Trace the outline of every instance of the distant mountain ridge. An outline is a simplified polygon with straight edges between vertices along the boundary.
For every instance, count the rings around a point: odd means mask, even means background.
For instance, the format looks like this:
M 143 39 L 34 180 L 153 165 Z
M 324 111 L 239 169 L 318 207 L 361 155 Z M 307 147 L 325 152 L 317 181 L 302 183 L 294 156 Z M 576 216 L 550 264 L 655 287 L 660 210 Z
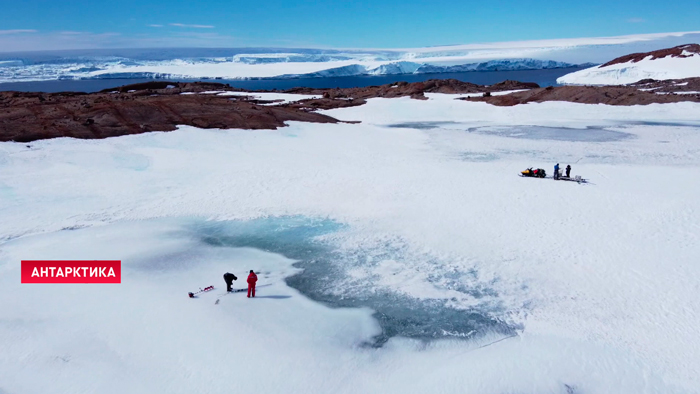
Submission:
M 276 53 L 274 54 L 242 54 L 224 58 L 188 59 L 175 59 L 164 61 L 148 61 L 118 58 L 71 59 L 72 63 L 40 64 L 25 65 L 20 61 L 3 61 L 0 65 L 0 82 L 39 80 L 139 79 L 285 79 L 420 74 L 435 74 L 469 72 L 531 70 L 565 68 L 588 66 L 592 64 L 577 65 L 565 62 L 527 58 L 517 59 L 504 59 L 454 65 L 441 65 L 422 62 L 395 60 L 365 60 L 361 54 L 353 58 L 336 54 L 310 54 Z M 253 68 L 268 68 L 275 67 L 268 75 L 257 76 L 244 73 Z M 301 70 L 308 69 L 310 64 L 318 71 L 294 73 L 283 73 L 289 69 L 298 69 L 298 64 L 305 65 Z M 344 65 L 337 67 L 330 67 L 339 63 Z
M 448 66 L 435 65 L 403 61 L 384 64 L 377 67 L 370 67 L 355 64 L 311 73 L 299 74 L 285 74 L 274 78 L 312 78 L 371 75 L 429 74 L 469 72 L 530 70 L 583 67 L 588 67 L 594 65 L 590 63 L 579 65 L 549 60 L 525 59 L 501 59 L 482 62 Z

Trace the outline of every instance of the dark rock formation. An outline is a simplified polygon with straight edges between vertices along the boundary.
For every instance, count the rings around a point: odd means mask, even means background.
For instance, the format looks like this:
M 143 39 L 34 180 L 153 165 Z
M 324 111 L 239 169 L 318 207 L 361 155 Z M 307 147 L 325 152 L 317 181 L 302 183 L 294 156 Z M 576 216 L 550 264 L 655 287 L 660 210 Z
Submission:
M 487 87 L 454 80 L 431 80 L 426 82 L 412 83 L 400 82 L 388 85 L 346 89 L 293 89 L 285 92 L 322 95 L 322 99 L 303 100 L 296 103 L 268 106 L 272 101 L 257 100 L 252 96 L 220 96 L 212 94 L 196 94 L 206 91 L 229 91 L 246 92 L 221 83 L 181 83 L 157 81 L 128 85 L 91 94 L 67 92 L 59 93 L 40 93 L 0 92 L 0 141 L 17 141 L 26 142 L 54 137 L 100 138 L 154 131 L 173 131 L 177 125 L 188 125 L 205 128 L 272 129 L 284 126 L 284 121 L 300 121 L 330 123 L 338 120 L 312 111 L 319 109 L 338 108 L 365 104 L 367 98 L 408 96 L 418 99 L 425 99 L 424 92 L 459 93 L 493 91 L 516 88 L 539 87 L 535 85 L 509 81 Z
M 661 94 L 665 92 L 662 86 L 671 89 L 677 89 L 681 87 L 696 86 L 700 85 L 700 78 L 693 78 L 685 81 L 693 81 L 687 85 L 677 86 L 678 81 L 671 80 L 662 82 L 658 81 L 659 86 L 658 93 L 656 89 L 652 91 L 641 90 L 636 86 L 568 86 L 540 88 L 498 96 L 465 98 L 463 100 L 474 101 L 481 101 L 500 106 L 509 106 L 531 102 L 562 101 L 590 104 L 625 105 L 645 105 L 655 103 L 670 103 L 686 101 L 700 102 L 700 95 L 667 93 Z
M 645 79 L 629 85 L 637 88 L 640 90 L 651 92 L 658 94 L 663 94 L 668 93 L 679 94 L 695 92 L 700 92 L 700 77 L 689 78 L 674 80 L 661 80 Z
M 102 138 L 153 131 L 173 131 L 177 125 L 188 125 L 205 128 L 272 129 L 284 126 L 284 121 L 299 121 L 329 123 L 338 122 L 333 118 L 303 109 L 281 106 L 264 106 L 242 99 L 205 94 L 182 95 L 178 94 L 158 95 L 145 89 L 133 93 L 55 94 L 0 92 L 0 141 L 17 141 L 26 142 L 54 137 Z
M 365 99 L 379 97 L 391 98 L 407 96 L 418 99 L 425 99 L 424 93 L 447 93 L 451 94 L 460 93 L 471 93 L 492 92 L 510 90 L 539 88 L 539 84 L 506 80 L 495 85 L 485 86 L 461 81 L 453 79 L 433 79 L 423 82 L 417 82 L 413 83 L 403 82 L 399 82 L 378 86 L 372 86 L 359 88 L 329 89 L 298 88 L 285 91 L 287 93 L 309 94 L 322 95 L 326 98 L 334 99 L 341 98 Z
M 482 86 L 456 80 L 431 80 L 413 83 L 401 82 L 379 86 L 342 89 L 323 89 L 301 88 L 283 91 L 289 93 L 320 95 L 319 99 L 307 99 L 285 104 L 267 105 L 273 102 L 256 99 L 254 93 L 216 83 L 181 83 L 156 81 L 119 87 L 92 94 L 68 92 L 48 93 L 0 92 L 0 141 L 13 141 L 26 142 L 54 137 L 101 138 L 155 131 L 171 131 L 178 125 L 188 125 L 203 128 L 271 129 L 284 126 L 286 121 L 336 123 L 336 119 L 313 112 L 319 109 L 329 109 L 361 105 L 371 98 L 410 97 L 416 99 L 426 99 L 424 93 L 484 93 L 481 97 L 465 98 L 470 101 L 483 101 L 494 105 L 505 106 L 532 102 L 563 101 L 594 104 L 627 105 L 689 101 L 700 102 L 700 95 L 680 94 L 681 91 L 700 91 L 700 77 L 677 81 L 644 81 L 628 86 L 572 86 L 540 88 L 537 84 L 506 81 L 491 86 Z M 201 93 L 207 91 L 237 91 L 241 95 L 227 96 Z M 505 95 L 491 95 L 490 93 L 509 90 L 526 90 Z

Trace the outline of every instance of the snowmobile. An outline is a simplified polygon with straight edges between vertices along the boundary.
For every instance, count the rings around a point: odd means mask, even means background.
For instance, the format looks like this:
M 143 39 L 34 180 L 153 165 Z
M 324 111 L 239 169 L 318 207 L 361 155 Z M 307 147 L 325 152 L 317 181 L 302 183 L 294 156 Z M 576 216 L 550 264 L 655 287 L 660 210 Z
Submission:
M 538 168 L 539 169 L 534 169 L 531 167 L 521 172 L 520 176 L 525 177 L 533 177 L 544 178 L 546 177 L 546 173 L 544 169 Z

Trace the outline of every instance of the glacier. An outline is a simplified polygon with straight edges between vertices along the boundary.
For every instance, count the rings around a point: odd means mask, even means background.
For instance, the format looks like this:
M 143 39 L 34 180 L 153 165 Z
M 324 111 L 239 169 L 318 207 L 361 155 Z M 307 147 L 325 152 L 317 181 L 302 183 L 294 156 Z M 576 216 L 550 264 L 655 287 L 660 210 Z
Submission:
M 404 61 L 383 61 L 373 60 L 358 64 L 357 59 L 308 56 L 256 56 L 246 55 L 241 57 L 237 55 L 230 59 L 201 59 L 193 60 L 177 59 L 169 61 L 138 61 L 126 59 L 108 60 L 91 60 L 62 64 L 37 64 L 25 65 L 19 61 L 9 61 L 7 66 L 0 65 L 0 83 L 7 82 L 54 80 L 121 79 L 171 79 L 175 80 L 204 78 L 231 79 L 263 79 L 320 78 L 345 76 L 423 74 L 431 74 L 478 71 L 498 71 L 531 70 L 575 67 L 580 66 L 563 62 L 521 59 L 494 60 L 485 62 L 448 66 L 433 65 Z M 290 74 L 276 74 L 278 72 L 296 68 L 303 70 L 320 69 L 319 71 Z M 339 67 L 325 68 L 332 64 L 344 64 Z
M 634 52 L 643 52 L 683 44 L 700 38 L 700 32 L 646 34 L 629 36 L 489 43 L 420 48 L 376 49 L 250 48 L 172 48 L 150 49 L 116 49 L 7 53 L 0 53 L 0 82 L 42 81 L 66 79 L 133 78 L 194 79 L 225 79 L 286 78 L 373 75 L 390 75 L 505 70 L 523 70 L 561 68 L 567 65 L 599 64 L 619 56 Z
M 375 67 L 369 67 L 355 64 L 306 74 L 287 74 L 278 76 L 275 78 L 314 78 L 371 75 L 433 74 L 488 71 L 508 71 L 582 67 L 590 66 L 590 64 L 576 65 L 563 62 L 547 61 L 532 59 L 508 59 L 504 60 L 493 60 L 485 62 L 446 66 L 434 65 L 404 61 L 388 63 Z

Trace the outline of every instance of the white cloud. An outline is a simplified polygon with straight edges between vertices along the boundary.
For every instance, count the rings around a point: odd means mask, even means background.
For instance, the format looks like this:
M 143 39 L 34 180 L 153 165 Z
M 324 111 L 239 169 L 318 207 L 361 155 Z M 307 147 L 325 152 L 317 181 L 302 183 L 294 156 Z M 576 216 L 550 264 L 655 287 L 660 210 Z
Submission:
M 17 34 L 32 33 L 36 33 L 39 31 L 32 29 L 15 29 L 13 30 L 0 30 L 0 35 L 10 35 Z
M 188 28 L 201 28 L 210 29 L 215 27 L 211 25 L 186 24 L 178 23 L 171 23 L 168 25 L 172 26 Z
M 118 48 L 155 48 L 178 47 L 230 47 L 239 42 L 237 38 L 230 36 L 220 35 L 213 32 L 195 31 L 183 29 L 175 33 L 154 35 L 150 34 L 134 35 L 124 35 L 115 32 L 99 33 L 83 32 L 79 34 L 73 34 L 61 32 L 46 32 L 31 34 L 0 34 L 0 53 L 5 52 L 87 49 Z
M 160 24 L 159 24 L 150 24 L 147 26 L 152 27 L 159 28 L 164 26 Z
M 0 30 L 0 52 L 116 48 L 159 48 L 190 47 L 227 48 L 247 46 L 269 46 L 273 44 L 301 48 L 351 49 L 317 45 L 305 42 L 288 42 L 279 40 L 253 41 L 246 38 L 219 34 L 215 30 L 175 28 L 171 29 L 154 29 L 149 33 L 130 34 L 106 33 L 61 34 L 61 32 L 40 32 L 33 30 Z M 406 52 L 418 60 L 424 57 L 438 58 L 441 52 L 463 51 L 466 55 L 458 60 L 462 63 L 469 63 L 476 59 L 489 59 L 521 57 L 566 61 L 571 63 L 592 61 L 601 62 L 629 53 L 620 51 L 621 45 L 632 43 L 651 43 L 661 40 L 666 47 L 682 44 L 695 39 L 700 35 L 700 31 L 688 32 L 644 34 L 627 36 L 559 39 L 471 44 L 443 47 L 403 48 L 351 48 L 355 50 L 374 50 Z M 452 62 L 457 58 L 445 56 L 445 60 Z M 605 47 L 611 50 L 589 49 L 592 47 L 599 48 Z M 551 55 L 555 53 L 564 53 L 555 58 Z

